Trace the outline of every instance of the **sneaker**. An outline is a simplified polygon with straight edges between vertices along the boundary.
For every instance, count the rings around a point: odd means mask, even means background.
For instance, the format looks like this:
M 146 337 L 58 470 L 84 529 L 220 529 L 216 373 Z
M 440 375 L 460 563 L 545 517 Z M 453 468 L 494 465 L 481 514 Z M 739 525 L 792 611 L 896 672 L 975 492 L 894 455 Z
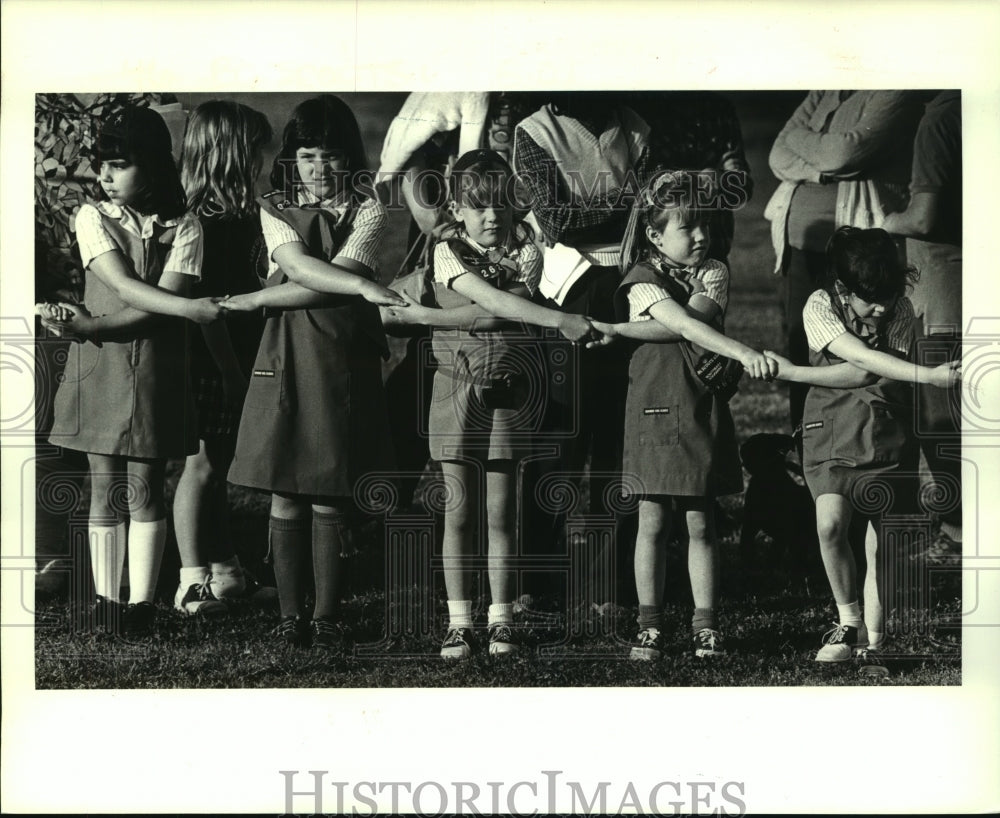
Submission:
M 342 625 L 334 620 L 327 617 L 322 616 L 313 619 L 311 623 L 312 641 L 312 646 L 328 650 L 343 650 L 345 641 L 345 637 Z
M 470 658 L 476 647 L 476 642 L 471 628 L 453 628 L 449 628 L 441 648 L 441 657 L 446 660 L 464 660 Z
M 210 576 L 210 589 L 214 597 L 219 600 L 235 599 L 247 601 L 260 606 L 268 606 L 276 604 L 279 598 L 276 587 L 262 585 L 247 569 L 241 568 L 232 571 L 215 573 Z
M 488 627 L 489 651 L 489 655 L 505 655 L 518 652 L 520 646 L 515 638 L 511 624 L 507 623 L 496 623 Z
M 150 602 L 140 602 L 128 605 L 123 614 L 123 628 L 125 636 L 147 636 L 152 632 L 155 621 L 155 606 Z
M 307 647 L 310 643 L 311 632 L 308 622 L 300 616 L 284 616 L 272 633 L 277 639 L 295 647 Z
M 225 604 L 214 597 L 210 584 L 210 577 L 206 577 L 205 582 L 192 584 L 186 589 L 181 585 L 176 591 L 174 601 L 175 609 L 186 614 L 195 614 L 209 618 L 218 618 L 226 615 L 228 610 Z
M 662 631 L 655 627 L 648 627 L 640 630 L 630 652 L 630 659 L 642 661 L 655 661 L 661 658 L 664 652 L 665 640 Z
M 726 655 L 722 634 L 718 630 L 710 628 L 702 628 L 693 636 L 694 646 L 694 655 L 698 658 L 712 658 Z
M 865 625 L 853 626 L 837 624 L 823 636 L 823 645 L 819 650 L 816 656 L 816 662 L 837 663 L 850 660 L 859 649 L 866 648 L 868 644 L 868 637 Z

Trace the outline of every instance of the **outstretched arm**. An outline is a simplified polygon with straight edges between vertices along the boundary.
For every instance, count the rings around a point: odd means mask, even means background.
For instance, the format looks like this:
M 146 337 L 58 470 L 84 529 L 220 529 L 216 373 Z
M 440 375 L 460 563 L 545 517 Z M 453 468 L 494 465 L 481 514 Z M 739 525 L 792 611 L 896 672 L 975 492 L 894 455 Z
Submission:
M 852 388 L 870 385 L 880 380 L 878 376 L 849 363 L 843 363 L 827 366 L 805 366 L 793 364 L 790 360 L 770 350 L 764 350 L 764 354 L 779 366 L 775 377 L 780 380 L 836 388 Z
M 934 367 L 921 366 L 895 357 L 887 353 L 869 348 L 864 342 L 850 333 L 846 332 L 830 342 L 828 346 L 831 352 L 851 364 L 870 373 L 890 379 L 937 386 L 942 388 L 952 386 L 961 379 L 960 361 L 953 361 Z
M 68 321 L 54 321 L 50 323 L 56 328 L 70 332 L 92 341 L 128 342 L 142 336 L 151 327 L 163 320 L 163 315 L 130 307 L 103 316 L 92 316 L 84 307 L 77 305 L 61 304 L 60 307 L 73 313 Z M 158 287 L 169 293 L 174 293 L 178 300 L 193 303 L 204 300 L 212 304 L 212 299 L 189 300 L 185 297 L 191 286 L 191 276 L 173 272 L 164 272 L 160 279 Z
M 575 342 L 585 339 L 591 332 L 591 325 L 583 316 L 571 313 L 565 313 L 538 305 L 521 296 L 495 288 L 478 276 L 471 273 L 464 273 L 453 279 L 452 286 L 456 291 L 470 299 L 495 317 L 525 321 L 536 326 L 554 328 L 570 340 Z
M 181 294 L 177 286 L 168 286 L 165 280 L 170 276 L 176 276 L 179 280 L 192 278 L 180 273 L 166 272 L 161 276 L 157 286 L 150 285 L 134 276 L 129 268 L 121 251 L 116 249 L 102 253 L 90 260 L 89 269 L 124 302 L 138 311 L 185 318 L 203 324 L 216 320 L 221 314 L 221 309 L 212 298 L 190 299 Z M 132 315 L 129 320 L 139 318 Z M 187 292 L 186 284 L 182 291 Z
M 310 255 L 305 244 L 300 242 L 289 242 L 276 248 L 273 253 L 273 259 L 281 268 L 292 282 L 317 293 L 344 295 L 358 295 L 375 304 L 387 306 L 405 306 L 406 302 L 396 293 L 370 279 L 371 269 L 354 259 L 338 256 L 330 262 L 323 261 Z M 296 294 L 294 290 L 287 290 L 280 296 L 295 299 L 303 297 L 301 293 Z

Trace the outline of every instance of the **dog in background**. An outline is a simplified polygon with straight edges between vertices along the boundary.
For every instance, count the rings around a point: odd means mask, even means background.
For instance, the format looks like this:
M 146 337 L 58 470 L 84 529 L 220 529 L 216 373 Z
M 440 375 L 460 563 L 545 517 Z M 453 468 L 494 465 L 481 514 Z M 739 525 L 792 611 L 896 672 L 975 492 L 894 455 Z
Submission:
M 793 474 L 801 475 L 801 467 L 786 458 L 796 447 L 795 438 L 786 434 L 760 433 L 752 436 L 740 448 L 743 465 L 750 476 L 744 499 L 744 516 L 740 544 L 741 559 L 745 567 L 785 572 L 790 577 L 806 579 L 823 577 L 823 571 L 816 528 L 815 505 L 808 489 L 793 478 Z M 775 545 L 767 556 L 770 565 L 762 565 L 763 554 L 757 542 L 759 533 L 767 534 Z

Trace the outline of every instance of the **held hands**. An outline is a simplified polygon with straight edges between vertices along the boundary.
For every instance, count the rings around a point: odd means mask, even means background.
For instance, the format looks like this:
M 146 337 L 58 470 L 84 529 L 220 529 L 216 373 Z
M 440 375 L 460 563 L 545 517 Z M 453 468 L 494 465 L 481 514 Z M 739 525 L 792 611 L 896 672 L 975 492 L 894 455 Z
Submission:
M 205 297 L 194 299 L 190 299 L 186 309 L 185 317 L 198 324 L 209 324 L 224 316 L 225 308 L 222 303 L 229 297 Z
M 226 312 L 232 311 L 237 312 L 253 312 L 260 308 L 260 306 L 257 301 L 258 291 L 232 296 L 228 296 L 219 302 L 219 306 Z
M 592 325 L 589 319 L 581 315 L 572 313 L 568 313 L 563 315 L 559 322 L 558 329 L 563 336 L 575 344 L 578 344 L 592 337 Z
M 610 345 L 618 335 L 617 331 L 614 324 L 604 322 L 593 319 L 588 319 L 592 329 L 591 338 L 586 345 L 588 349 L 606 346 Z
M 746 371 L 752 378 L 767 381 L 771 381 L 778 374 L 778 363 L 761 352 L 753 350 L 748 350 L 740 359 Z
M 961 368 L 962 364 L 961 360 L 955 360 L 941 364 L 931 369 L 928 378 L 928 384 L 941 388 L 949 388 L 961 382 L 962 376 Z
M 42 324 L 56 336 L 66 338 L 78 342 L 84 342 L 92 331 L 92 317 L 88 310 L 82 305 L 62 303 L 54 304 L 42 303 L 36 305 L 35 311 L 42 319 Z
M 770 350 L 764 350 L 763 353 L 774 367 L 771 378 L 777 378 L 782 373 L 787 373 L 792 369 L 794 365 L 791 360 Z
M 399 307 L 404 308 L 409 306 L 409 302 L 396 292 L 375 282 L 367 280 L 362 280 L 357 293 L 362 296 L 365 300 L 378 306 L 387 307 Z

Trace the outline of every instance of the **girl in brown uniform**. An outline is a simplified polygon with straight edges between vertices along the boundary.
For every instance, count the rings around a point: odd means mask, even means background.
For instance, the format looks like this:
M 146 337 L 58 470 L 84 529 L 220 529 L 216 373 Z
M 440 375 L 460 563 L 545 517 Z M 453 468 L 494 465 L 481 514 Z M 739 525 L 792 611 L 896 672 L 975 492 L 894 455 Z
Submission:
M 538 345 L 523 323 L 556 329 L 575 343 L 591 335 L 591 326 L 583 316 L 546 308 L 529 301 L 540 281 L 542 262 L 529 228 L 515 220 L 514 174 L 507 162 L 496 151 L 478 150 L 465 153 L 455 164 L 449 182 L 451 221 L 434 250 L 435 294 L 440 310 L 410 304 L 399 319 L 434 326 L 433 349 L 438 362 L 428 420 L 430 455 L 441 462 L 448 493 L 443 544 L 450 624 L 440 652 L 444 660 L 467 660 L 478 647 L 473 630 L 470 570 L 465 561 L 476 552 L 484 521 L 488 540 L 488 574 L 492 602 L 488 610 L 488 650 L 491 655 L 513 654 L 519 647 L 512 629 L 515 588 L 511 563 L 516 547 L 516 465 L 530 450 L 530 438 L 544 414 L 548 379 Z M 480 477 L 485 474 L 485 493 Z
M 871 633 L 863 620 L 858 597 L 857 570 L 848 535 L 854 521 L 864 523 L 859 502 L 873 485 L 886 485 L 891 493 L 900 486 L 895 478 L 915 477 L 918 463 L 912 428 L 913 403 L 907 383 L 923 383 L 947 389 L 961 379 L 957 360 L 934 367 L 919 366 L 907 361 L 913 340 L 914 310 L 905 292 L 917 273 L 902 262 L 897 247 L 885 230 L 842 227 L 832 236 L 827 248 L 829 285 L 811 294 L 802 313 L 811 355 L 811 366 L 798 366 L 768 350 L 767 355 L 779 365 L 778 378 L 812 385 L 807 395 L 803 420 L 803 462 L 805 479 L 816 502 L 818 534 L 825 566 L 839 614 L 839 622 L 826 635 L 816 658 L 819 662 L 841 662 L 852 658 L 856 649 L 880 646 L 881 632 Z
M 763 354 L 722 334 L 722 321 L 728 298 L 728 270 L 722 262 L 706 259 L 710 239 L 707 224 L 708 211 L 693 206 L 697 182 L 695 173 L 667 172 L 656 176 L 636 201 L 623 242 L 621 264 L 625 277 L 616 294 L 616 308 L 621 324 L 592 323 L 606 337 L 620 336 L 639 341 L 631 357 L 626 411 L 623 473 L 640 497 L 635 569 L 639 609 L 639 633 L 630 654 L 633 659 L 655 660 L 664 653 L 663 598 L 666 553 L 673 507 L 685 513 L 689 533 L 688 566 L 695 607 L 692 625 L 695 656 L 702 658 L 725 654 L 715 610 L 718 592 L 718 545 L 712 513 L 713 498 L 742 491 L 742 478 L 733 421 L 726 401 L 742 368 L 756 378 L 770 379 L 772 366 Z M 722 374 L 718 381 L 711 377 L 713 369 Z
M 361 197 L 354 185 L 367 166 L 358 125 L 349 107 L 336 96 L 324 95 L 298 105 L 284 130 L 282 148 L 273 165 L 271 181 L 276 190 L 260 198 L 262 228 L 270 260 L 266 289 L 233 297 L 223 304 L 231 309 L 250 310 L 267 307 L 270 311 L 254 366 L 240 424 L 229 482 L 272 492 L 269 532 L 282 619 L 275 634 L 292 645 L 337 648 L 343 643 L 337 614 L 344 565 L 341 556 L 349 554 L 354 485 L 364 474 L 393 468 L 380 361 L 387 351 L 378 306 L 406 307 L 404 299 L 378 283 L 375 271 L 377 254 L 387 221 L 386 209 L 374 199 Z M 310 545 L 315 586 L 315 603 L 310 622 L 304 606 Z
M 86 274 L 85 305 L 59 305 L 56 327 L 92 342 L 71 346 L 66 377 L 56 396 L 50 442 L 88 455 L 91 481 L 89 536 L 96 602 L 79 624 L 114 629 L 118 621 L 120 589 L 126 545 L 129 555 L 129 607 L 123 611 L 126 634 L 145 635 L 155 622 L 153 600 L 167 533 L 163 488 L 167 458 L 183 457 L 197 451 L 197 433 L 187 368 L 186 318 L 203 324 L 214 321 L 222 310 L 211 298 L 183 298 L 199 278 L 202 262 L 202 231 L 197 219 L 187 212 L 184 192 L 172 157 L 170 132 L 162 118 L 151 109 L 135 107 L 116 113 L 101 123 L 95 164 L 99 164 L 100 201 L 82 206 L 76 217 L 76 230 Z M 119 515 L 127 512 L 129 522 L 127 538 Z

